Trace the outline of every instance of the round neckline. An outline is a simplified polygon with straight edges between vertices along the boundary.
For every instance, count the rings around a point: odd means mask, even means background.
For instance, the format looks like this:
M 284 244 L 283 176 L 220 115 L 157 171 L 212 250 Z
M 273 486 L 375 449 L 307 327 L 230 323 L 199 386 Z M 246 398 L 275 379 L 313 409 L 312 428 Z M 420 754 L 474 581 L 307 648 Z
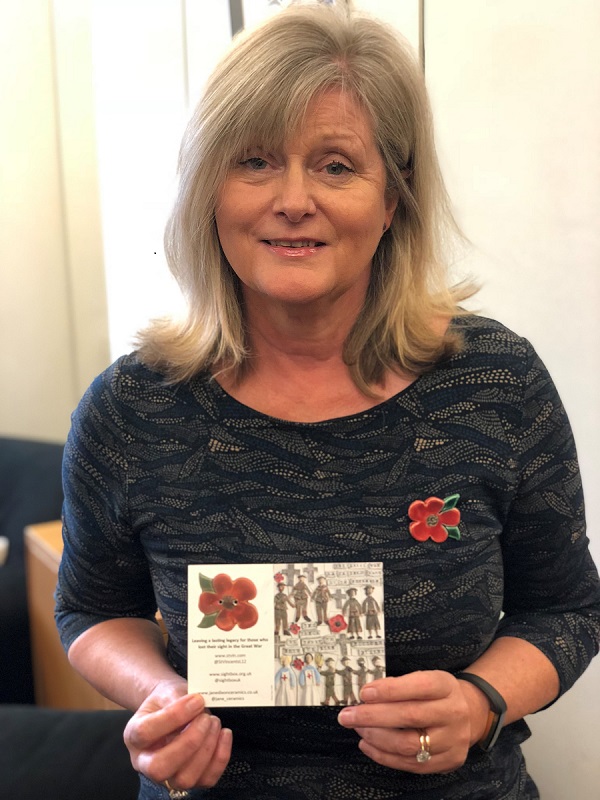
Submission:
M 335 424 L 348 423 L 357 420 L 363 420 L 370 416 L 375 417 L 383 412 L 389 407 L 396 404 L 402 398 L 406 397 L 416 385 L 420 383 L 424 375 L 419 375 L 407 386 L 395 394 L 371 407 L 355 413 L 309 422 L 291 420 L 271 415 L 256 409 L 240 401 L 223 388 L 210 373 L 205 373 L 208 386 L 213 393 L 225 399 L 232 405 L 241 409 L 248 418 L 261 419 L 272 424 L 292 426 L 302 428 L 327 427 Z

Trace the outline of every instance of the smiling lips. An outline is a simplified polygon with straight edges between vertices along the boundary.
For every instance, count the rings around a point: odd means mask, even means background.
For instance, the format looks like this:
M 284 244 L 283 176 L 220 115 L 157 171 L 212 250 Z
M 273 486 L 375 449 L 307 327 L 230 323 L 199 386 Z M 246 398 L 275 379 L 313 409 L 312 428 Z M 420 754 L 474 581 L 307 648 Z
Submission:
M 319 246 L 323 246 L 325 243 L 314 240 L 263 240 L 272 247 L 293 248 L 309 248 L 313 249 Z

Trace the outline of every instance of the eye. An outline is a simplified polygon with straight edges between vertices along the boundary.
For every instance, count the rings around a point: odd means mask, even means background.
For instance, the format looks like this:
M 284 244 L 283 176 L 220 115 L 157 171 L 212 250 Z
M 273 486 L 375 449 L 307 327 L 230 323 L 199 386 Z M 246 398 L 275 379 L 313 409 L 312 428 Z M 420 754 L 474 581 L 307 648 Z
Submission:
M 241 166 L 246 166 L 252 170 L 261 170 L 265 169 L 268 165 L 267 161 L 260 157 L 250 157 L 240 162 Z
M 342 162 L 335 160 L 326 165 L 325 169 L 329 175 L 336 176 L 340 176 L 344 174 L 355 172 L 352 169 Z

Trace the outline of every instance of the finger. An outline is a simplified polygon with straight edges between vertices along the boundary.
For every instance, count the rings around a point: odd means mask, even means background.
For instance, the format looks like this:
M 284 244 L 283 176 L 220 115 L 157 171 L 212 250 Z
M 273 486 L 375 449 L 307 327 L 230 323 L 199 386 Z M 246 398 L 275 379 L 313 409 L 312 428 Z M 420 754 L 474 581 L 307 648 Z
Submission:
M 450 772 L 462 766 L 466 758 L 467 753 L 454 748 L 439 752 L 433 747 L 429 747 L 430 757 L 427 761 L 418 760 L 417 755 L 421 750 L 417 735 L 418 732 L 412 731 L 412 737 L 407 740 L 406 746 L 401 753 L 394 753 L 381 749 L 364 739 L 359 741 L 359 749 L 367 756 L 380 765 L 395 769 L 419 774 L 440 773 Z M 415 748 L 415 741 L 418 742 Z
M 160 746 L 139 752 L 137 762 L 138 770 L 155 781 L 161 782 L 167 779 L 175 786 L 193 785 L 198 777 L 207 766 L 215 749 L 221 722 L 217 718 L 203 713 L 176 735 Z
M 432 728 L 425 730 L 414 730 L 392 731 L 385 729 L 357 729 L 361 738 L 359 748 L 367 756 L 381 765 L 416 773 L 447 772 L 457 769 L 465 763 L 469 749 L 469 740 L 458 731 L 451 731 L 447 728 Z M 427 759 L 418 758 L 424 751 L 430 755 Z M 421 742 L 421 735 L 426 735 L 426 742 Z
M 171 763 L 171 774 L 166 777 L 171 785 L 184 788 L 209 788 L 215 785 L 220 778 L 230 760 L 232 741 L 232 733 L 229 729 L 221 730 L 220 721 L 215 717 L 208 717 L 208 730 L 206 722 L 194 721 L 182 734 L 182 738 L 189 736 L 185 746 L 182 741 L 176 755 L 165 751 L 166 761 L 161 757 L 162 765 Z M 151 767 L 157 780 L 161 778 L 162 773 L 155 762 Z M 179 768 L 173 768 L 178 759 L 183 759 Z
M 379 764 L 394 769 L 409 772 L 417 772 L 424 773 L 428 771 L 427 768 L 431 761 L 426 764 L 419 764 L 416 759 L 416 751 L 407 755 L 396 754 L 381 750 L 362 738 L 359 743 L 359 749 L 369 758 Z M 431 771 L 438 771 L 437 768 Z
M 413 729 L 401 730 L 393 730 L 377 728 L 358 728 L 356 731 L 364 742 L 371 746 L 383 754 L 387 754 L 395 756 L 401 756 L 407 758 L 414 757 L 420 748 L 419 731 Z
M 208 766 L 194 785 L 204 788 L 209 788 L 213 786 L 218 782 L 229 762 L 232 749 L 232 731 L 227 728 L 221 730 L 218 738 L 217 743 Z
M 185 696 L 163 707 L 152 711 L 147 710 L 148 706 L 152 707 L 152 703 L 145 702 L 131 719 L 125 729 L 125 742 L 136 750 L 145 750 L 163 741 L 165 737 L 176 733 L 187 725 L 204 711 L 204 700 L 202 696 L 194 694 Z
M 451 721 L 456 713 L 454 706 L 443 701 L 414 701 L 392 702 L 351 706 L 342 709 L 338 715 L 338 721 L 343 727 L 354 728 L 374 727 L 388 729 L 416 729 L 447 724 Z
M 440 670 L 430 670 L 426 671 L 419 671 L 396 677 L 381 678 L 370 683 L 361 690 L 360 698 L 363 703 L 387 702 L 400 702 L 410 700 L 433 700 L 446 698 L 452 691 L 456 680 L 450 673 Z

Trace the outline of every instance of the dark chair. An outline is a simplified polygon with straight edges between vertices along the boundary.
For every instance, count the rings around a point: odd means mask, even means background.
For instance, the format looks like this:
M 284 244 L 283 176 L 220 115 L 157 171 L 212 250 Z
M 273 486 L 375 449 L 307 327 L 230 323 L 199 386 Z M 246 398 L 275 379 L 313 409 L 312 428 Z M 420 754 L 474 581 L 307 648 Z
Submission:
M 63 497 L 61 475 L 63 445 L 34 441 L 0 437 L 0 535 L 9 538 L 9 549 L 7 561 L 0 569 L 0 648 L 3 675 L 0 680 L 0 703 L 34 703 L 34 697 L 27 604 L 23 529 L 28 525 L 60 518 Z
M 63 498 L 61 476 L 63 445 L 0 437 L 0 535 L 9 539 L 8 557 L 0 572 L 0 800 L 133 800 L 137 799 L 139 783 L 123 741 L 123 730 L 130 716 L 129 711 L 77 711 L 35 707 L 28 621 L 23 531 L 27 525 L 60 519 Z
M 133 800 L 137 799 L 139 787 L 138 777 L 132 767 L 123 740 L 122 733 L 131 713 L 124 711 L 65 711 L 12 704 L 0 707 L 0 800 Z

